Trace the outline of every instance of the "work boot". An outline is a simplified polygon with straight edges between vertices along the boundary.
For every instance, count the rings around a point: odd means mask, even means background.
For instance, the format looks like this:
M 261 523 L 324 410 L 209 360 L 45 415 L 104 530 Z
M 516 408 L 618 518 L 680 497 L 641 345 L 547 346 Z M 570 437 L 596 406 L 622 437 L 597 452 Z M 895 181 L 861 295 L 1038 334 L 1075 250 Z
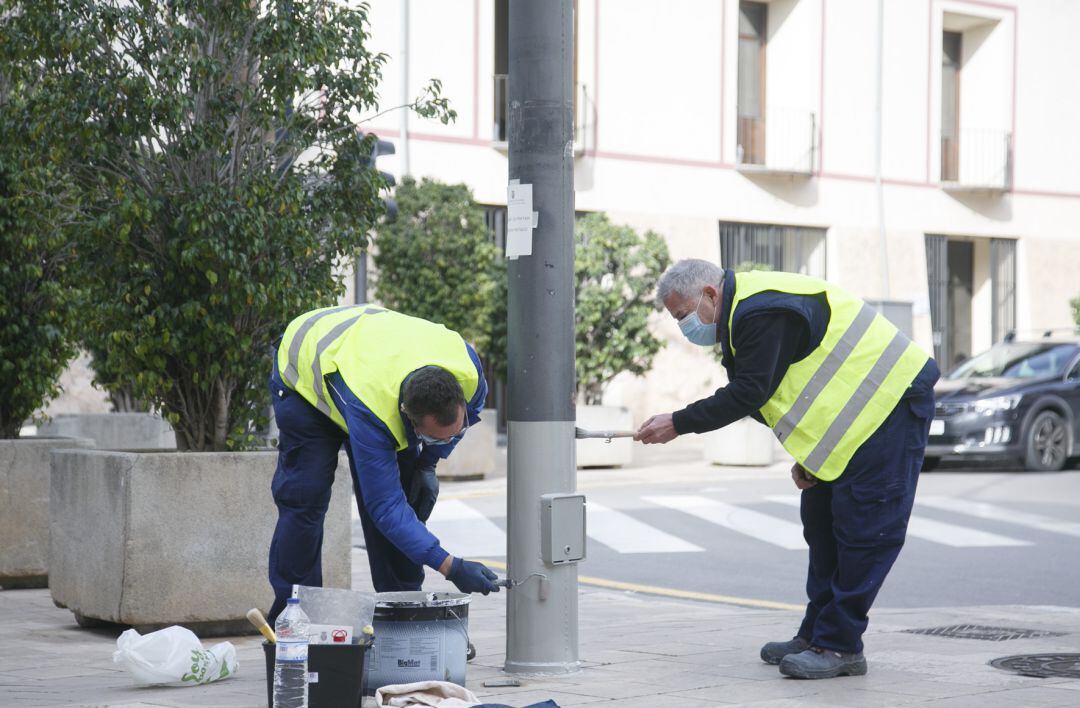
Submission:
M 803 679 L 816 679 L 831 678 L 843 675 L 858 676 L 867 674 L 867 664 L 863 653 L 843 653 L 812 646 L 807 650 L 784 657 L 779 666 L 780 673 L 789 677 Z
M 782 659 L 790 654 L 797 654 L 809 648 L 809 642 L 801 637 L 797 636 L 786 642 L 771 642 L 767 643 L 761 648 L 760 655 L 761 659 L 766 663 L 772 665 L 777 665 L 781 663 Z

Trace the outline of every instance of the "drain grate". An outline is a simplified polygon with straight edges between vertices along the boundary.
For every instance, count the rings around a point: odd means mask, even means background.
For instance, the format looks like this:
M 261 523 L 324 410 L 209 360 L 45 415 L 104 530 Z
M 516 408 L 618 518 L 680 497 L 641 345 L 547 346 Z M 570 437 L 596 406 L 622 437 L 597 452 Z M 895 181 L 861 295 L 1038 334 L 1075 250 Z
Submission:
M 1050 654 L 1018 655 L 998 658 L 988 662 L 993 667 L 1022 675 L 1043 678 L 1080 678 L 1080 654 L 1071 653 L 1067 654 Z
M 1024 629 L 966 624 L 919 629 L 903 630 L 908 633 L 955 638 L 973 639 L 989 641 L 999 641 L 1054 636 L 1062 636 L 1063 633 L 1042 630 Z

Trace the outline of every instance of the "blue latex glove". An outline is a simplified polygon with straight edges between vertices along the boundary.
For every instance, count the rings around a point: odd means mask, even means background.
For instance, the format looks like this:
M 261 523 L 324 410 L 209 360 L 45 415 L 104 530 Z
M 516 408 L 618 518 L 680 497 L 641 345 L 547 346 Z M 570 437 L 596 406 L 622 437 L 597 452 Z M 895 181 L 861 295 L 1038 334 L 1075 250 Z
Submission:
M 448 578 L 462 593 L 480 593 L 487 596 L 490 592 L 499 592 L 499 587 L 493 583 L 499 577 L 491 570 L 480 563 L 455 557 L 452 563 Z
M 407 495 L 407 500 L 421 522 L 426 522 L 430 516 L 439 494 L 439 483 L 434 465 L 416 470 L 412 474 Z

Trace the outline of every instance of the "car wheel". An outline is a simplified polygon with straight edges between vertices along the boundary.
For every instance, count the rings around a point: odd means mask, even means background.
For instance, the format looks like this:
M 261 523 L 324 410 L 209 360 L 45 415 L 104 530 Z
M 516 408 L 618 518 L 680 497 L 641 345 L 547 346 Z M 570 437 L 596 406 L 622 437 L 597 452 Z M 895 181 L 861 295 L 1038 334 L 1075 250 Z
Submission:
M 1044 410 L 1036 415 L 1028 429 L 1026 438 L 1024 466 L 1028 471 L 1057 471 L 1062 469 L 1067 459 L 1069 438 L 1066 422 L 1056 411 Z
M 933 472 L 939 465 L 942 458 L 935 457 L 924 457 L 921 469 L 922 472 Z

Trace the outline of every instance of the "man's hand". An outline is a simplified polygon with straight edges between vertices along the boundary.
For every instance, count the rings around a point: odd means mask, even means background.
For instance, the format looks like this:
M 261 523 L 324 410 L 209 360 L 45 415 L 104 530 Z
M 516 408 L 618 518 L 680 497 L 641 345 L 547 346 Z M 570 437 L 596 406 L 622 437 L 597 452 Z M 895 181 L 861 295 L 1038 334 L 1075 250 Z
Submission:
M 672 414 L 668 413 L 652 416 L 642 425 L 634 436 L 634 440 L 648 444 L 663 444 L 669 442 L 678 436 L 673 423 Z
M 803 490 L 809 489 L 817 484 L 818 480 L 807 472 L 800 464 L 796 462 L 791 469 L 792 478 L 798 489 Z
M 453 558 L 447 578 L 463 593 L 480 593 L 487 596 L 490 592 L 499 592 L 499 586 L 493 582 L 499 577 L 483 564 L 458 558 Z
M 422 522 L 426 522 L 430 516 L 439 494 L 439 483 L 434 465 L 429 467 L 415 470 L 412 475 L 407 496 L 408 503 L 414 510 L 418 519 Z

